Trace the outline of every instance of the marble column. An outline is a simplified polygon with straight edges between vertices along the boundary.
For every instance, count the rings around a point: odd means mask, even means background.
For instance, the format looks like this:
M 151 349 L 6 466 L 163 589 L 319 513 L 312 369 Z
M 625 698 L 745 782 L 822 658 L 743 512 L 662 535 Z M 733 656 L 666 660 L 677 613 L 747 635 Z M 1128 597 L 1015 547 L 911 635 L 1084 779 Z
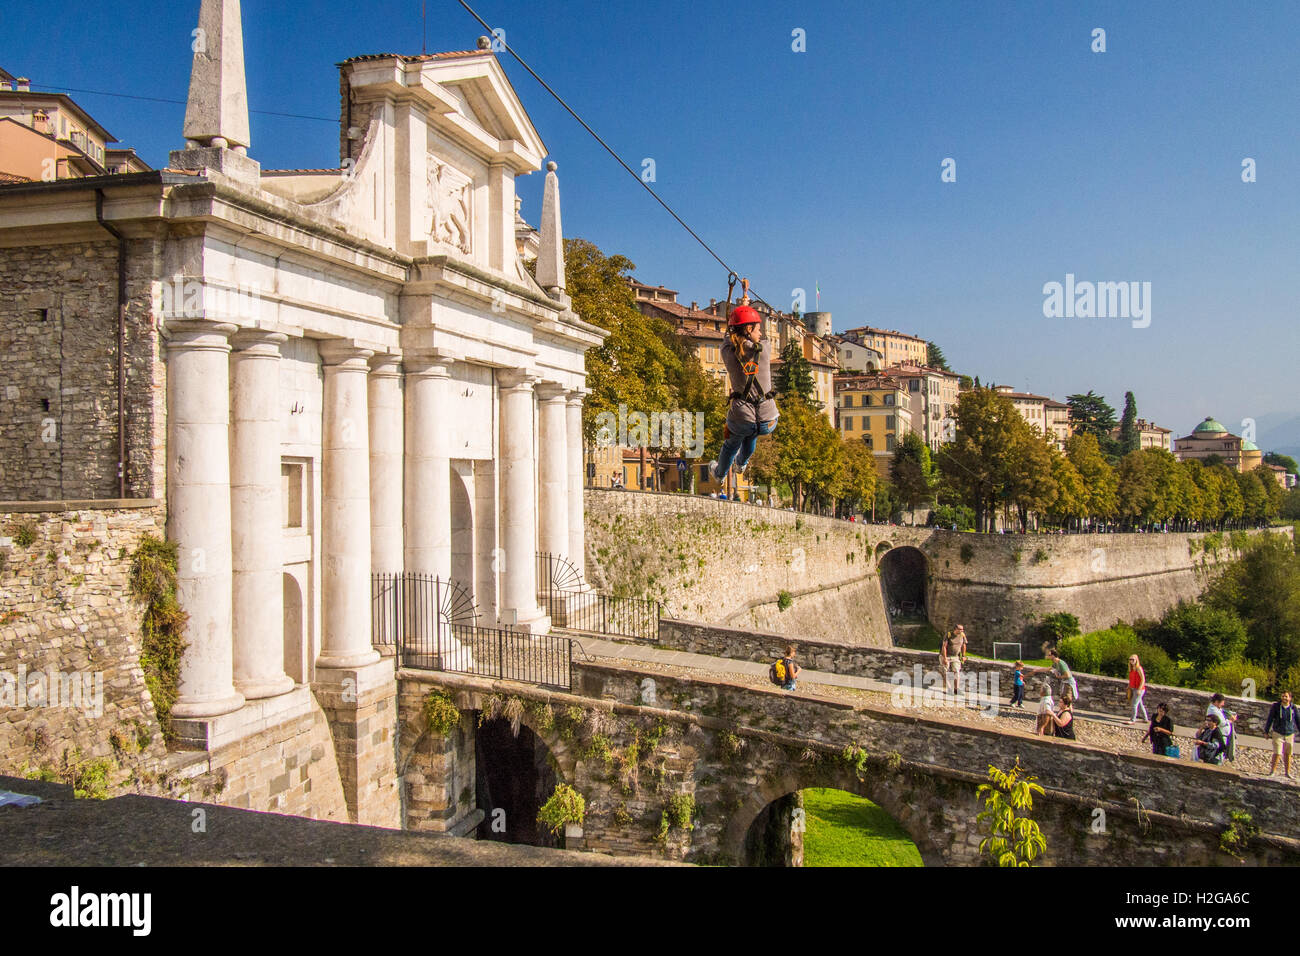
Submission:
M 243 330 L 234 335 L 231 362 L 232 409 L 230 463 L 233 578 L 233 671 L 235 688 L 249 700 L 276 696 L 292 689 L 295 683 L 284 672 L 282 525 L 279 386 L 280 347 L 288 336 L 259 330 Z
M 388 573 L 401 572 L 404 566 L 403 495 L 403 421 L 402 370 L 399 356 L 379 353 L 370 362 L 368 403 L 370 438 L 370 484 L 371 556 L 372 571 Z
M 566 437 L 568 484 L 568 544 L 567 551 L 569 559 L 585 580 L 585 531 L 584 488 L 586 480 L 583 453 L 583 426 L 582 413 L 585 393 L 582 389 L 568 392 L 566 414 L 567 418 Z
M 170 712 L 177 718 L 207 718 L 231 712 L 242 706 L 245 698 L 233 686 L 230 459 L 229 454 L 229 338 L 236 326 L 202 321 L 169 323 L 167 344 L 168 434 L 168 538 L 178 545 L 177 599 L 189 618 L 185 636 L 187 644 L 180 665 L 179 695 Z
M 407 571 L 433 575 L 448 581 L 451 571 L 451 523 L 449 438 L 450 370 L 456 357 L 442 349 L 407 354 L 405 445 L 406 452 L 405 509 L 406 526 L 405 565 Z
M 501 565 L 501 617 L 504 624 L 538 632 L 549 629 L 549 620 L 537 605 L 536 590 L 536 532 L 535 461 L 533 435 L 533 387 L 537 377 L 521 370 L 498 370 L 497 377 L 500 400 L 501 479 L 500 490 L 501 540 L 504 553 Z
M 539 487 L 538 491 L 539 517 L 539 551 L 566 557 L 570 549 L 569 528 L 567 405 L 567 391 L 559 384 L 541 383 L 536 388 L 540 403 Z
M 322 555 L 323 624 L 321 650 L 317 668 L 357 668 L 380 659 L 371 642 L 370 572 L 371 568 L 368 401 L 367 394 L 368 361 L 373 352 L 333 339 L 322 343 L 319 349 L 324 363 Z

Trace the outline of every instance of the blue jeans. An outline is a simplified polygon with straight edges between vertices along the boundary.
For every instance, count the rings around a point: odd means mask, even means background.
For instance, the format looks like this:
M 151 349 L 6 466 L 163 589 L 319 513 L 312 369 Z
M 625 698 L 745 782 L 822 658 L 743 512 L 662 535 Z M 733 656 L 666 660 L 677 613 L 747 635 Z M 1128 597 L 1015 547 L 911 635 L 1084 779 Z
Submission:
M 734 460 L 738 471 L 742 470 L 756 449 L 757 439 L 760 435 L 770 434 L 775 430 L 776 421 L 756 423 L 746 423 L 744 435 L 731 430 L 729 436 L 725 439 L 718 457 L 715 476 L 720 480 L 726 476 Z
M 797 679 L 791 679 L 782 685 L 782 689 L 786 691 L 795 691 L 797 684 Z

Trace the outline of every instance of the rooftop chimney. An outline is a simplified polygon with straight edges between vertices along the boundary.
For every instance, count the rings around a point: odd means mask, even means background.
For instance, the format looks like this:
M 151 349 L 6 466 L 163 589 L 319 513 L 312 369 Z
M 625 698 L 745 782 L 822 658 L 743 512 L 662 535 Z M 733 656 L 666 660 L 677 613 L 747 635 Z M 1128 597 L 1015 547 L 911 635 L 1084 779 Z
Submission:
M 30 92 L 30 80 L 25 77 L 18 77 L 16 80 L 16 90 L 19 92 Z
M 0 80 L 0 91 L 12 91 L 13 88 L 11 83 L 7 80 Z

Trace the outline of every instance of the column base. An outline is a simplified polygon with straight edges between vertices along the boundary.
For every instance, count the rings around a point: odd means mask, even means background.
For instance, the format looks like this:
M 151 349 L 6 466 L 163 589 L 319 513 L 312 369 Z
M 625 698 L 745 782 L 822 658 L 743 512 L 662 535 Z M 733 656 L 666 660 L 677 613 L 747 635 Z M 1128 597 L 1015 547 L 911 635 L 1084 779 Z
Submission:
M 292 690 L 296 686 L 294 681 L 286 675 L 280 675 L 280 677 L 271 679 L 235 680 L 235 688 L 248 701 L 279 696 Z
M 232 690 L 228 693 L 179 698 L 172 706 L 171 715 L 177 718 L 203 718 L 216 717 L 236 711 L 245 704 L 245 697 L 237 691 Z
M 211 751 L 262 732 L 312 711 L 312 698 L 307 686 L 291 686 L 290 693 L 251 701 L 235 711 L 214 717 L 198 718 L 178 718 L 174 711 L 172 725 L 177 737 L 177 744 L 181 749 Z
M 534 607 L 523 609 L 503 609 L 499 616 L 500 626 L 537 635 L 549 633 L 552 624 L 550 616 L 544 613 L 540 607 Z
M 316 665 L 317 670 L 346 670 L 366 667 L 381 660 L 381 655 L 372 647 L 365 650 L 343 655 L 322 655 L 317 658 Z M 324 678 L 318 678 L 318 682 L 329 682 Z

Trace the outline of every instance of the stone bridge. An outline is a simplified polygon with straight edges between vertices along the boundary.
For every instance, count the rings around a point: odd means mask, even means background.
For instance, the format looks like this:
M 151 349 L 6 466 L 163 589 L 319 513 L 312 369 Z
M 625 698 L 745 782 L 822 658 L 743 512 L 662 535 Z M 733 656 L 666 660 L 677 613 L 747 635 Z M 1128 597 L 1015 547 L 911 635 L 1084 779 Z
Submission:
M 585 796 L 587 812 L 582 835 L 569 837 L 563 845 L 619 855 L 640 853 L 697 863 L 752 864 L 789 862 L 799 851 L 790 826 L 800 790 L 831 786 L 864 796 L 881 806 L 909 833 L 926 865 L 979 863 L 976 790 L 991 764 L 1005 769 L 1018 760 L 1046 787 L 1033 812 L 1047 839 L 1046 865 L 1228 864 L 1240 859 L 1257 864 L 1300 863 L 1300 827 L 1293 816 L 1294 788 L 1274 781 L 1245 778 L 1231 771 L 944 720 L 939 709 L 921 714 L 792 694 L 658 667 L 601 662 L 574 664 L 573 694 L 455 674 L 402 671 L 399 675 L 398 763 L 406 828 L 487 835 L 496 821 L 498 838 L 534 843 L 536 809 L 559 782 L 569 783 Z M 1261 831 L 1235 859 L 1219 849 L 1233 809 L 1246 812 Z M 459 725 L 446 735 L 430 731 L 423 707 L 431 692 L 451 701 L 460 712 Z

